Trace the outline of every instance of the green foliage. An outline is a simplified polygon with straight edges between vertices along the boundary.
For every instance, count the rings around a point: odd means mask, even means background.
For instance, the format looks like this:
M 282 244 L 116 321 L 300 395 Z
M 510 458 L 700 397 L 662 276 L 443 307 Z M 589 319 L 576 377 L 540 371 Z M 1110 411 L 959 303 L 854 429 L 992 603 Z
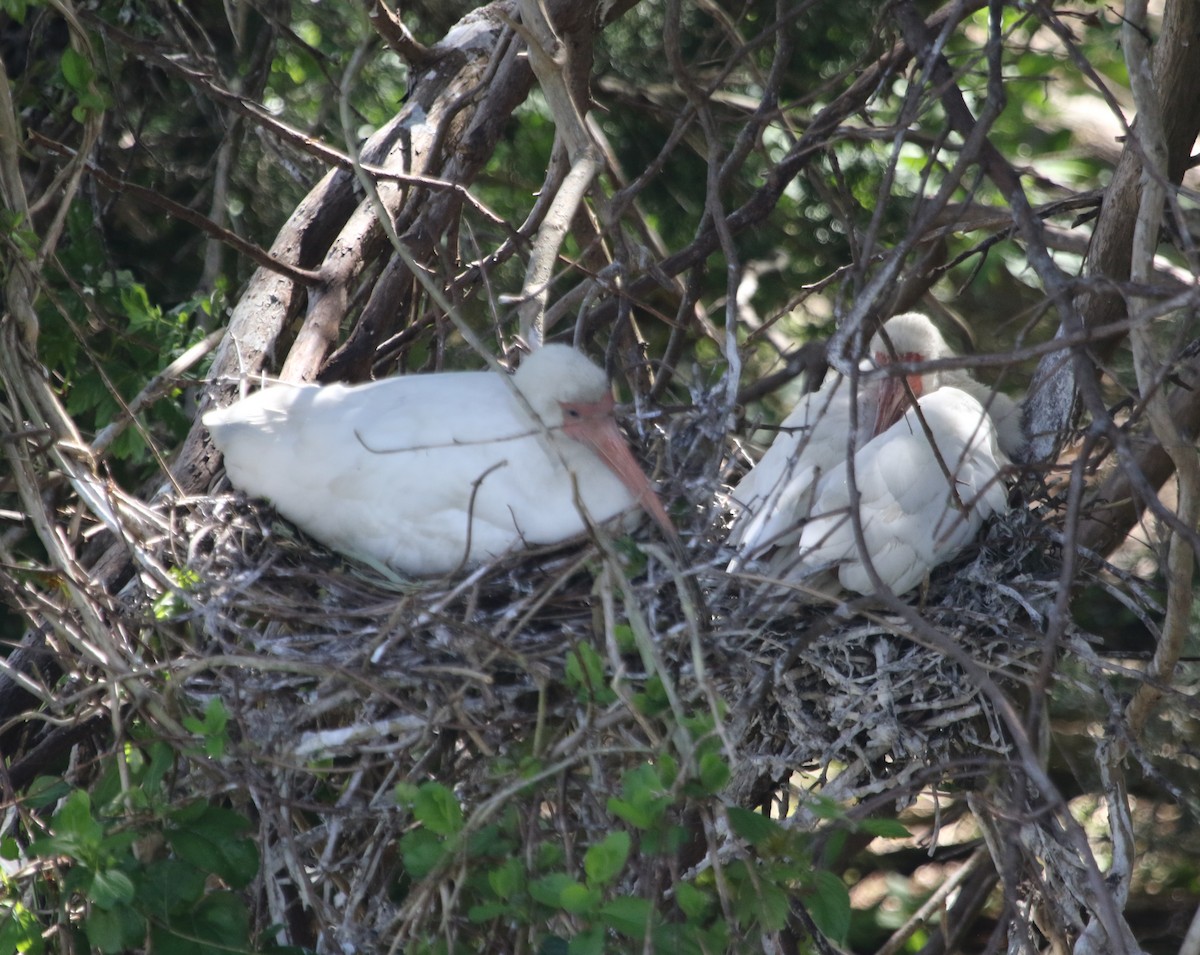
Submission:
M 654 951 L 659 953 L 755 950 L 755 944 L 737 942 L 782 930 L 791 920 L 793 904 L 803 904 L 819 929 L 832 940 L 846 939 L 851 913 L 847 888 L 835 873 L 819 868 L 810 849 L 812 836 L 762 814 L 720 803 L 719 793 L 729 779 L 710 714 L 686 719 L 688 759 L 663 751 L 628 769 L 606 805 L 611 820 L 590 843 L 578 833 L 570 860 L 556 834 L 552 817 L 530 818 L 517 811 L 516 803 L 477 822 L 459 795 L 441 782 L 403 783 L 395 788 L 396 801 L 410 814 L 411 824 L 399 841 L 406 894 L 433 888 L 446 878 L 458 886 L 455 904 L 480 934 L 459 937 L 457 951 L 477 951 L 502 927 L 507 936 L 515 926 L 536 950 L 574 953 Z M 683 851 L 700 813 L 721 812 L 745 849 L 716 867 L 701 866 L 692 878 L 679 878 L 677 864 L 663 865 Z M 522 804 L 553 806 L 555 795 L 531 782 L 522 789 Z M 653 870 L 671 881 L 662 901 L 642 894 Z M 834 805 L 814 805 L 839 826 L 849 825 Z M 879 831 L 897 834 L 894 824 L 882 824 Z
M 291 117 L 290 121 L 343 148 L 347 143 L 337 108 L 331 108 L 354 49 L 373 38 L 373 30 L 359 9 L 346 5 L 310 4 L 290 24 L 290 34 L 279 37 L 267 76 L 263 98 L 273 109 Z M 407 92 L 406 69 L 394 52 L 382 52 L 362 59 L 358 80 L 349 90 L 351 112 L 361 124 L 349 131 L 353 141 L 362 138 L 389 120 L 400 107 Z
M 35 915 L 19 902 L 11 899 L 6 901 L 0 901 L 0 950 L 12 952 L 18 955 L 41 955 L 46 950 L 41 935 L 41 926 Z
M 206 321 L 223 309 L 223 291 L 199 296 L 167 310 L 151 299 L 148 289 L 128 271 L 111 271 L 104 265 L 105 253 L 87 203 L 73 203 L 66 220 L 67 243 L 57 258 L 57 268 L 45 273 L 54 295 L 41 301 L 39 345 L 43 359 L 54 369 L 69 412 L 84 432 L 96 432 L 124 414 L 124 407 L 158 373 L 203 335 L 201 316 Z M 184 435 L 191 422 L 178 402 L 183 390 L 174 388 L 142 414 L 137 426 L 128 426 L 110 446 L 109 453 L 124 480 L 136 484 L 155 464 L 149 441 L 170 448 Z
M 165 955 L 208 955 L 215 951 L 256 951 L 247 904 L 238 890 L 246 888 L 259 872 L 259 851 L 248 835 L 252 825 L 241 813 L 204 800 L 174 801 L 167 783 L 178 756 L 165 742 L 148 739 L 130 743 L 105 759 L 105 769 L 89 791 L 46 777 L 32 786 L 23 807 L 30 833 L 23 854 L 35 863 L 6 887 L 7 901 L 0 903 L 0 951 L 40 953 L 45 928 L 27 905 L 32 896 L 42 901 L 42 910 L 76 913 L 63 928 L 76 934 L 92 952 L 117 953 L 145 947 Z M 1 851 L 11 861 L 22 857 L 20 840 L 6 837 Z M 48 819 L 41 814 L 55 806 Z
M 27 13 L 30 9 L 41 5 L 41 0 L 0 0 L 0 11 L 6 14 L 19 24 L 24 23 Z
M 192 716 L 185 716 L 183 722 L 185 727 L 202 738 L 204 742 L 202 753 L 209 758 L 220 758 L 224 753 L 229 742 L 227 730 L 229 715 L 223 701 L 218 697 L 213 697 L 207 705 L 202 720 Z
M 89 60 L 75 49 L 68 46 L 63 52 L 60 62 L 61 75 L 76 97 L 76 104 L 72 109 L 72 117 L 77 122 L 83 122 L 92 114 L 103 112 L 109 105 L 109 98 L 97 89 L 97 77 Z
M 171 568 L 169 572 L 171 577 L 177 585 L 177 589 L 165 591 L 154 604 L 152 609 L 155 619 L 159 621 L 166 621 L 171 620 L 187 612 L 189 608 L 183 592 L 197 587 L 201 582 L 199 575 L 194 571 L 187 568 Z
M 616 694 L 607 683 L 604 673 L 604 661 L 590 644 L 583 643 L 572 649 L 567 657 L 565 680 L 567 687 L 573 691 L 582 703 L 590 701 L 599 706 L 605 706 L 617 699 Z

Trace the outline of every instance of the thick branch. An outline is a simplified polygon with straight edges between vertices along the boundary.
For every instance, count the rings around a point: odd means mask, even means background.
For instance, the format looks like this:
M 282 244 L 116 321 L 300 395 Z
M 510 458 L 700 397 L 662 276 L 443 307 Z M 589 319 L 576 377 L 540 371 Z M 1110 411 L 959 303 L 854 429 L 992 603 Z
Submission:
M 1126 467 L 1117 467 L 1096 490 L 1086 519 L 1079 526 L 1078 540 L 1083 548 L 1099 554 L 1109 553 L 1122 541 L 1137 522 L 1147 503 L 1135 486 Z M 1195 441 L 1200 434 L 1200 356 L 1195 356 L 1174 370 L 1173 375 L 1180 383 L 1169 398 L 1169 414 L 1186 440 Z M 1159 443 L 1138 450 L 1136 466 L 1151 487 L 1158 491 L 1174 472 L 1174 465 L 1169 454 Z
M 525 37 L 531 65 L 549 105 L 556 127 L 556 146 L 564 149 L 571 166 L 535 238 L 522 291 L 519 312 L 521 334 L 531 346 L 541 345 L 545 307 L 558 251 L 589 188 L 602 167 L 600 151 L 592 138 L 583 117 L 586 99 L 582 103 L 572 90 L 586 89 L 586 81 L 591 69 L 591 39 L 570 44 L 562 42 L 546 19 L 538 0 L 521 0 L 522 25 L 515 25 Z M 588 53 L 586 63 L 579 60 L 580 50 Z M 584 20 L 582 30 L 591 30 L 591 25 Z
M 1141 203 L 1135 228 L 1130 273 L 1135 284 L 1149 278 L 1161 228 L 1166 191 L 1167 150 L 1158 95 L 1150 69 L 1149 44 L 1145 33 L 1146 1 L 1136 0 L 1127 4 L 1123 36 L 1127 64 L 1138 113 L 1137 136 L 1145 163 Z M 1155 438 L 1168 454 L 1179 476 L 1178 518 L 1188 527 L 1196 527 L 1200 499 L 1200 468 L 1195 447 L 1182 434 L 1171 414 L 1162 387 L 1163 366 L 1147 320 L 1134 321 L 1130 334 L 1138 385 Z M 1150 669 L 1152 680 L 1140 685 L 1126 711 L 1131 734 L 1139 736 L 1149 715 L 1162 694 L 1161 686 L 1170 682 L 1190 626 L 1193 591 L 1192 583 L 1195 555 L 1190 541 L 1175 533 L 1168 542 L 1167 575 L 1167 611 Z M 1133 299 L 1139 313 L 1145 300 Z
M 1167 155 L 1166 179 L 1178 185 L 1190 161 L 1191 150 L 1200 129 L 1200 5 L 1191 0 L 1166 0 L 1161 30 L 1153 54 L 1153 79 L 1160 98 Z M 1085 328 L 1091 329 L 1117 322 L 1125 316 L 1125 304 L 1113 284 L 1129 279 L 1134 229 L 1140 204 L 1142 172 L 1141 150 L 1136 136 L 1129 137 L 1105 195 L 1085 265 L 1086 275 L 1111 282 L 1089 283 L 1075 302 Z M 1034 460 L 1051 460 L 1055 455 L 1061 435 L 1070 428 L 1074 406 L 1072 399 L 1077 386 L 1075 365 L 1049 357 L 1038 366 L 1031 394 L 1046 393 L 1047 399 L 1035 401 L 1029 408 L 1028 430 L 1033 439 L 1031 455 Z M 1120 340 L 1115 338 L 1096 342 L 1093 349 L 1101 362 L 1112 354 Z M 1043 16 L 1051 23 L 1055 14 L 1044 10 Z M 1085 372 L 1094 376 L 1094 365 Z

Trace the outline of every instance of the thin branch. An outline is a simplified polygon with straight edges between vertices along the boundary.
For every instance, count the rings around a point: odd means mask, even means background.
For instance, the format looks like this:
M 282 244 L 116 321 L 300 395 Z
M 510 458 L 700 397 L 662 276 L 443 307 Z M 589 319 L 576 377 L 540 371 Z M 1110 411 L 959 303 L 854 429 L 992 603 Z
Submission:
M 406 62 L 414 67 L 427 67 L 439 59 L 438 53 L 420 43 L 412 34 L 397 14 L 390 9 L 383 0 L 365 0 L 365 4 L 368 20 L 376 31 L 393 50 Z
M 205 234 L 222 242 L 260 266 L 276 272 L 304 285 L 313 285 L 320 281 L 319 273 L 292 266 L 275 258 L 264 250 L 191 208 L 176 202 L 157 192 L 114 176 L 87 160 L 83 165 L 85 170 L 99 182 L 116 192 L 127 194 L 180 220 L 196 227 Z M 76 159 L 79 153 L 63 144 L 47 138 L 33 131 L 30 135 L 31 141 L 60 155 Z

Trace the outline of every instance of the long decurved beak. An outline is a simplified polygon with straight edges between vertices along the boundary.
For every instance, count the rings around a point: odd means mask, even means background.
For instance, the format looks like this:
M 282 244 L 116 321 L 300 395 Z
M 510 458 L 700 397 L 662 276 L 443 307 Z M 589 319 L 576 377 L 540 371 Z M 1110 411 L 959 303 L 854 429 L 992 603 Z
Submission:
M 650 481 L 635 459 L 613 416 L 614 398 L 610 395 L 596 402 L 564 404 L 564 433 L 593 450 L 622 482 L 641 506 L 660 526 L 670 540 L 678 536 L 673 525 Z
M 879 399 L 874 427 L 873 436 L 878 436 L 899 421 L 911 404 L 913 399 L 920 398 L 923 390 L 922 375 L 915 374 L 906 376 L 890 376 L 884 379 L 880 386 Z

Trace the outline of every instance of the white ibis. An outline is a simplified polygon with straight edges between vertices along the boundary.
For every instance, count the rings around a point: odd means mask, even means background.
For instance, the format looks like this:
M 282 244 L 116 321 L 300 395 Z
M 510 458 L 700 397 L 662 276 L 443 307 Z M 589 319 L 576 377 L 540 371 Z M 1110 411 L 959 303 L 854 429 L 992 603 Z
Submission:
M 743 558 L 752 558 L 778 548 L 787 548 L 798 542 L 801 522 L 810 514 L 813 493 L 821 478 L 847 459 L 851 426 L 851 383 L 832 370 L 817 392 L 806 394 L 780 425 L 776 437 L 757 464 L 738 483 L 730 496 L 737 513 L 730 529 L 729 542 L 740 551 L 729 569 L 738 570 Z M 870 438 L 875 416 L 876 397 L 874 388 L 861 387 L 858 396 L 856 447 L 862 447 Z
M 388 569 L 415 576 L 441 575 L 528 545 L 556 544 L 581 534 L 590 522 L 605 523 L 639 504 L 672 536 L 671 522 L 613 418 L 614 399 L 604 373 L 579 352 L 564 345 L 548 344 L 526 358 L 509 382 L 491 371 L 439 373 L 398 377 L 359 385 L 273 385 L 203 417 L 234 486 L 249 494 L 269 499 L 280 513 L 315 538 L 334 549 Z
M 881 376 L 891 362 L 926 363 L 954 355 L 929 318 L 914 312 L 891 318 L 870 343 L 873 371 L 864 370 L 858 397 L 858 426 L 853 460 L 864 546 L 883 583 L 900 595 L 917 585 L 930 569 L 955 557 L 974 538 L 986 517 L 1006 507 L 1006 493 L 998 475 L 1021 440 L 1016 405 L 959 370 L 932 369 L 905 375 Z M 734 502 L 742 508 L 731 529 L 731 541 L 740 551 L 730 567 L 736 570 L 759 558 L 769 557 L 767 573 L 794 580 L 830 568 L 845 588 L 866 594 L 875 591 L 854 534 L 847 472 L 851 405 L 848 381 L 832 374 L 819 391 L 809 396 L 784 420 L 779 437 L 733 491 Z

